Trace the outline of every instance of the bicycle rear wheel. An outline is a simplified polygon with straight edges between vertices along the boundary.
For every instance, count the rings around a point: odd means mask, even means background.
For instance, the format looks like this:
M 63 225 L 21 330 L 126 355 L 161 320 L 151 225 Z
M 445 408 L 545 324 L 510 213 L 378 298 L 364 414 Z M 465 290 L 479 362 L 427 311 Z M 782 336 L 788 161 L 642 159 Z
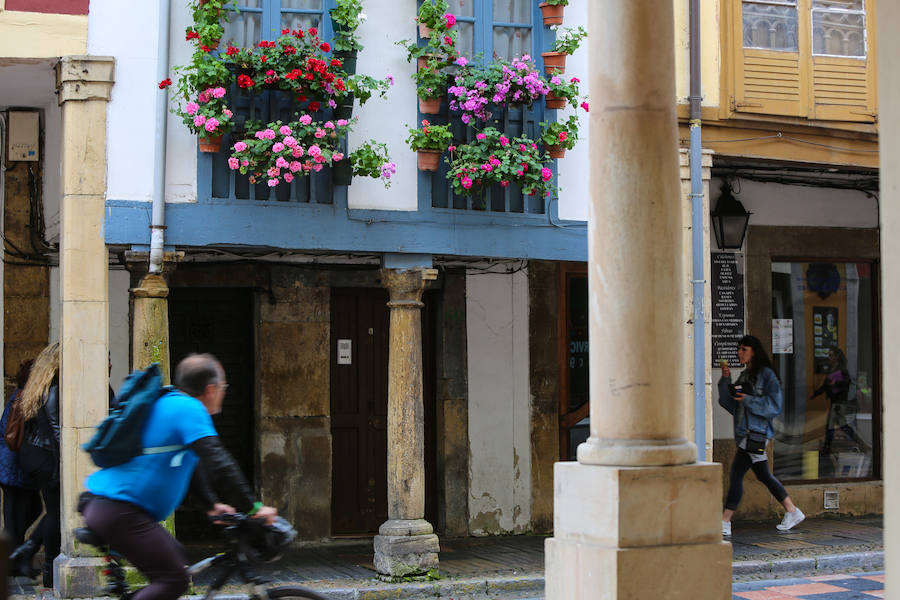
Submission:
M 282 599 L 289 600 L 292 598 L 302 598 L 314 600 L 330 600 L 318 592 L 300 586 L 290 585 L 286 585 L 269 588 L 267 592 L 270 599 Z

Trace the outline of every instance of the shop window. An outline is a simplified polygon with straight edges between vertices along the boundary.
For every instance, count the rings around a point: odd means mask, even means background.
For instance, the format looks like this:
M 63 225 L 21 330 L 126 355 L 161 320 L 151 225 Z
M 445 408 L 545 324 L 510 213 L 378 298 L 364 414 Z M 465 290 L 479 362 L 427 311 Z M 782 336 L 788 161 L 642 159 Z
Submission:
M 725 20 L 724 40 L 732 40 L 724 76 L 731 95 L 731 109 L 736 112 L 806 117 L 813 119 L 867 122 L 874 122 L 876 117 L 874 50 L 870 45 L 874 38 L 872 0 L 729 0 L 730 17 Z
M 772 262 L 773 318 L 773 331 L 773 360 L 784 391 L 784 410 L 776 425 L 777 433 L 774 448 L 774 470 L 777 477 L 787 480 L 867 479 L 877 476 L 876 449 L 879 445 L 879 418 L 880 404 L 876 382 L 878 359 L 875 340 L 877 283 L 873 264 L 869 262 Z
M 538 66 L 542 67 L 540 39 L 544 28 L 537 3 L 530 0 L 449 0 L 450 11 L 456 15 L 459 38 L 457 45 L 460 54 L 470 59 L 490 60 L 509 60 L 529 54 Z M 438 208 L 529 214 L 545 214 L 545 198 L 524 195 L 515 184 L 503 189 L 499 184 L 479 197 L 475 196 L 460 197 L 453 194 L 450 183 L 446 178 L 448 166 L 443 161 L 435 173 L 420 175 L 420 194 L 430 195 L 431 207 Z M 537 102 L 530 108 L 491 109 L 492 120 L 477 125 L 494 127 L 512 137 L 525 135 L 534 139 L 540 135 L 540 123 L 544 118 L 543 103 Z M 426 118 L 436 123 L 450 122 L 456 139 L 471 141 L 475 135 L 475 130 L 460 121 L 459 114 L 447 110 L 444 115 Z

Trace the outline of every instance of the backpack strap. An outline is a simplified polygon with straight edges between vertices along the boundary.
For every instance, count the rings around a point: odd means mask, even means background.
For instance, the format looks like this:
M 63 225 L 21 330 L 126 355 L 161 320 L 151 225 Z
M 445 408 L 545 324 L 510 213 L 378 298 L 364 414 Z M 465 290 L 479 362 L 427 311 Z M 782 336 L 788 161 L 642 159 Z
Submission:
M 183 445 L 169 445 L 167 446 L 149 447 L 142 450 L 143 455 L 160 454 L 170 452 L 183 450 L 186 447 Z

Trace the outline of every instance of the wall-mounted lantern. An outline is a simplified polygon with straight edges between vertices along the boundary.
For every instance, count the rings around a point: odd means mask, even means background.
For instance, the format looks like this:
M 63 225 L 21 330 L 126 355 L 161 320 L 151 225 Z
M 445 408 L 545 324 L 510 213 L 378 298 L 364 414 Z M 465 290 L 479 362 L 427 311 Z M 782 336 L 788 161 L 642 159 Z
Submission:
M 723 181 L 721 193 L 715 208 L 711 214 L 712 224 L 719 249 L 741 249 L 749 222 L 750 212 L 745 209 L 741 202 L 734 197 L 731 186 L 727 181 Z

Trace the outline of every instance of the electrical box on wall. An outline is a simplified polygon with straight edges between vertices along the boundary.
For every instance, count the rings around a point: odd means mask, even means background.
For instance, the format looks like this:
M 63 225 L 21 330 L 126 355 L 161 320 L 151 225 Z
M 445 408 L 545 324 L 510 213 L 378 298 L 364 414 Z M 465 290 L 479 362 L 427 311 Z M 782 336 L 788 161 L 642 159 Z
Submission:
M 8 115 L 8 130 L 7 161 L 39 161 L 39 138 L 40 134 L 39 117 L 39 111 L 23 111 L 9 110 Z

